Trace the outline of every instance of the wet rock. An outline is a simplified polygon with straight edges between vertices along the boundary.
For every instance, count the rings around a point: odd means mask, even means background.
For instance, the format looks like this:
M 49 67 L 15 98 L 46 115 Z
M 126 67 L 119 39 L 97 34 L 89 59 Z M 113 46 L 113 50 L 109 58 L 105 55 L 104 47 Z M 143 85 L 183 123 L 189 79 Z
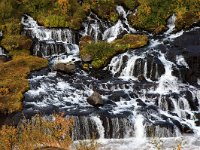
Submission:
M 189 67 L 189 71 L 187 71 L 185 75 L 184 73 L 183 75 L 188 82 L 192 83 L 196 83 L 198 77 L 199 79 L 200 77 L 200 47 L 199 49 L 200 41 L 200 29 L 196 29 L 196 30 L 188 32 L 184 32 L 184 34 L 176 39 L 175 40 L 175 45 L 177 48 L 175 49 L 177 52 L 178 47 L 181 54 L 184 58 Z
M 87 98 L 87 102 L 91 105 L 96 107 L 103 106 L 104 105 L 101 95 L 97 92 L 95 92 L 97 91 L 93 92 L 93 94 Z
M 144 76 L 145 75 L 140 75 L 136 78 L 138 78 L 138 81 L 142 82 L 146 82 L 146 80 Z
M 186 92 L 182 92 L 180 93 L 184 94 L 185 98 L 187 99 L 190 106 L 192 110 L 197 111 L 198 111 L 198 105 L 199 107 L 198 100 L 194 99 L 193 98 L 192 93 L 189 91 L 184 91 Z
M 123 91 L 115 91 L 112 93 L 113 94 L 108 97 L 108 98 L 113 101 L 118 102 L 116 101 L 120 101 L 121 98 L 125 99 L 129 99 L 129 95 Z
M 182 133 L 194 133 L 192 129 L 187 125 L 186 124 L 182 124 L 182 128 L 181 129 Z
M 199 119 L 200 121 L 200 113 L 199 112 L 194 114 L 196 119 Z
M 157 81 L 159 77 L 165 73 L 165 69 L 164 66 L 161 61 L 157 58 L 149 55 L 147 59 L 147 77 L 154 81 Z
M 89 76 L 90 75 L 96 78 L 101 80 L 106 79 L 108 79 L 112 77 L 112 73 L 108 70 L 104 70 L 98 69 L 100 70 L 92 70 L 89 72 Z
M 53 66 L 53 70 L 56 71 L 63 72 L 69 74 L 71 74 L 75 72 L 75 64 L 72 62 L 68 62 L 66 63 L 58 63 Z
M 5 62 L 9 60 L 8 59 L 5 55 L 0 55 L 0 64 Z
M 200 120 L 196 120 L 198 121 L 195 121 L 196 126 L 200 126 Z

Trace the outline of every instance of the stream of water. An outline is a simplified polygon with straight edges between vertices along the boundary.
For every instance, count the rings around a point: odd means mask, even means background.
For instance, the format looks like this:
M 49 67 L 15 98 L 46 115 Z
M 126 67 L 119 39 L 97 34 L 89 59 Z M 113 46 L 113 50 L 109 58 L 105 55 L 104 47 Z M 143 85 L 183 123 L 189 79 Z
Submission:
M 120 5 L 116 9 L 121 17 L 115 24 L 101 20 L 96 14 L 91 13 L 83 23 L 83 30 L 78 31 L 74 31 L 70 29 L 51 29 L 40 26 L 30 16 L 26 15 L 22 18 L 22 23 L 24 27 L 23 33 L 34 40 L 32 54 L 49 59 L 49 68 L 36 72 L 32 73 L 29 79 L 30 85 L 30 89 L 25 94 L 23 114 L 31 115 L 41 112 L 48 115 L 54 112 L 63 112 L 68 116 L 75 116 L 75 125 L 72 134 L 73 140 L 80 140 L 91 139 L 94 132 L 99 141 L 100 145 L 100 149 L 131 149 L 155 149 L 155 143 L 161 142 L 164 148 L 172 149 L 177 146 L 177 142 L 181 143 L 186 150 L 190 144 L 189 149 L 199 149 L 200 143 L 199 137 L 200 135 L 200 109 L 199 105 L 200 99 L 200 27 L 195 27 L 189 30 L 176 32 L 175 27 L 176 16 L 174 14 L 169 18 L 166 32 L 160 35 L 156 36 L 146 32 L 150 40 L 149 45 L 145 47 L 133 50 L 131 49 L 124 53 L 115 56 L 110 62 L 101 72 L 105 75 L 110 71 L 109 75 L 103 78 L 99 78 L 89 74 L 80 68 L 79 45 L 79 39 L 83 36 L 88 35 L 93 37 L 95 41 L 102 40 L 109 42 L 121 37 L 127 33 L 138 33 L 137 29 L 131 28 L 127 20 L 127 15 L 131 12 L 126 12 Z M 70 62 L 68 61 L 76 62 L 76 72 L 72 75 L 62 74 L 58 74 L 52 70 L 52 65 L 58 62 Z M 102 95 L 105 105 L 97 109 L 87 103 L 86 98 L 92 94 L 94 89 Z M 158 137 L 159 139 L 151 141 Z

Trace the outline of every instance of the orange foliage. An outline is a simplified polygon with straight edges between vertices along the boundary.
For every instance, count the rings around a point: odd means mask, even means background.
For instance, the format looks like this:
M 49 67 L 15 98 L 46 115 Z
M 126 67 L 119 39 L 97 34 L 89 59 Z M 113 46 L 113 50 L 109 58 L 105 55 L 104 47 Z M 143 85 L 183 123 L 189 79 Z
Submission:
M 68 10 L 69 4 L 69 0 L 58 0 L 58 3 L 62 10 L 63 14 L 66 14 Z
M 44 118 L 38 115 L 36 115 L 30 120 L 23 120 L 18 127 L 8 126 L 3 126 L 0 130 L 0 149 L 3 150 L 15 149 L 20 150 L 33 150 L 37 148 L 46 147 L 57 147 L 65 149 L 68 149 L 71 144 L 72 141 L 69 135 L 70 130 L 73 124 L 73 120 L 71 119 L 66 119 L 63 117 L 59 115 L 55 115 L 50 119 Z

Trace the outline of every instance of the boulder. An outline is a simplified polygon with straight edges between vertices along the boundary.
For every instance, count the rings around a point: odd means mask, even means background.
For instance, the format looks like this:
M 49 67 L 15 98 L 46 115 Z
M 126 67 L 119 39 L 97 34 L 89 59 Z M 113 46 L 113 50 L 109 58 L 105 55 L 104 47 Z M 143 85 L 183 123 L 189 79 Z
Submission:
M 101 96 L 98 92 L 94 91 L 96 92 L 93 92 L 93 94 L 87 98 L 87 102 L 91 105 L 96 107 L 103 106 L 103 104 L 104 104 Z
M 75 72 L 75 64 L 72 62 L 68 62 L 66 63 L 58 63 L 53 66 L 53 70 L 56 71 L 63 72 L 69 74 L 71 74 Z

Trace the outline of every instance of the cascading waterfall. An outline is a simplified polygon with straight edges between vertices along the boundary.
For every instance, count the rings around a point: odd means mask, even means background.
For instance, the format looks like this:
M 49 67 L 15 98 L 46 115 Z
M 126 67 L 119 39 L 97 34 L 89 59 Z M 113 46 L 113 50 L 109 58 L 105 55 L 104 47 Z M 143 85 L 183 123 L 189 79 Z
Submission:
M 175 44 L 175 41 L 191 32 L 199 31 L 199 27 L 191 30 L 174 33 L 176 16 L 174 15 L 169 18 L 168 25 L 168 29 L 162 36 L 154 37 L 149 34 L 150 42 L 149 46 L 134 50 L 129 50 L 112 58 L 109 65 L 102 70 L 111 72 L 113 77 L 103 80 L 95 78 L 84 71 L 78 65 L 74 75 L 61 74 L 57 74 L 46 69 L 33 73 L 30 77 L 30 90 L 25 93 L 24 106 L 23 114 L 42 112 L 48 114 L 53 111 L 59 112 L 63 112 L 68 116 L 75 116 L 74 130 L 72 132 L 72 136 L 74 140 L 91 139 L 94 133 L 96 138 L 105 139 L 123 139 L 129 141 L 128 138 L 145 139 L 148 137 L 170 137 L 181 136 L 182 133 L 193 133 L 196 135 L 200 134 L 199 130 L 200 122 L 199 108 L 200 96 L 200 77 L 193 81 L 187 73 L 192 69 L 189 56 L 184 54 Z M 131 13 L 125 11 L 120 5 L 116 9 L 121 18 L 114 24 L 101 20 L 93 12 L 88 16 L 86 21 L 82 24 L 83 28 L 80 32 L 67 29 L 48 29 L 38 25 L 30 16 L 25 15 L 22 20 L 24 28 L 23 33 L 31 37 L 34 41 L 33 50 L 33 54 L 49 58 L 51 64 L 58 62 L 67 62 L 72 61 L 78 64 L 80 63 L 78 41 L 80 37 L 88 35 L 93 37 L 95 41 L 102 40 L 110 42 L 127 33 L 138 33 L 135 29 L 131 28 L 126 17 Z M 102 96 L 105 105 L 97 109 L 89 105 L 85 99 L 92 94 L 93 90 L 98 91 Z

